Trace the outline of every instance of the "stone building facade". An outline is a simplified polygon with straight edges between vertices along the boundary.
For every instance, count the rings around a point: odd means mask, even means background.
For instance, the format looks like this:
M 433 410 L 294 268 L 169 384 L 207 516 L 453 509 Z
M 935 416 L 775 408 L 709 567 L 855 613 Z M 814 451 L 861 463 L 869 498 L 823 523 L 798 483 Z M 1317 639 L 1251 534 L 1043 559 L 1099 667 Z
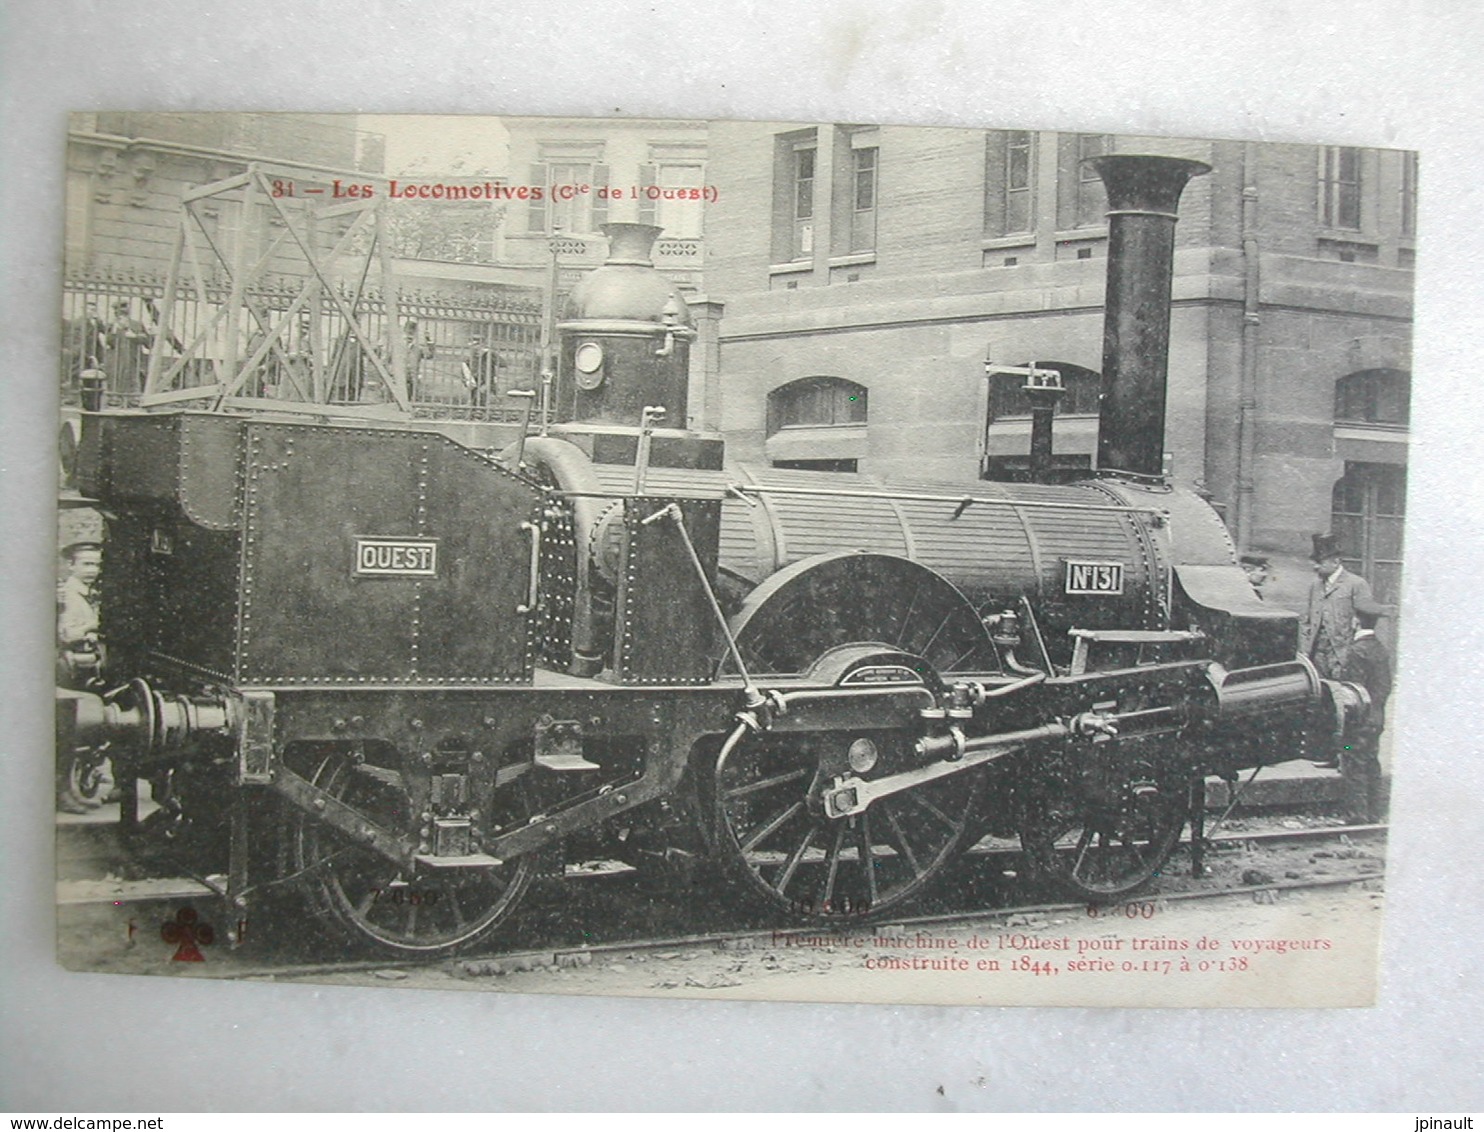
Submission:
M 701 195 L 707 182 L 707 122 L 651 119 L 502 118 L 509 135 L 509 164 L 511 181 L 542 189 L 540 197 L 511 208 L 500 234 L 499 257 L 504 264 L 548 266 L 555 254 L 563 286 L 571 286 L 583 272 L 602 263 L 607 253 L 600 226 L 610 220 L 652 224 L 664 229 L 654 248 L 654 264 L 686 291 L 699 290 L 704 255 L 703 222 L 706 202 Z
M 1014 478 L 1025 469 L 1030 420 L 1018 377 L 985 378 L 985 363 L 1056 365 L 1069 388 L 1058 410 L 1054 443 L 1064 466 L 1089 466 L 1094 454 L 1107 234 L 1103 186 L 1082 159 L 1104 152 L 1152 152 L 1199 159 L 1213 168 L 1185 189 L 1177 232 L 1166 448 L 1170 474 L 1210 492 L 1244 549 L 1302 557 L 1313 533 L 1334 530 L 1386 600 L 1397 596 L 1405 478 L 1417 173 L 1414 154 L 1364 149 L 1015 131 L 718 122 L 708 132 L 708 177 L 720 190 L 707 215 L 706 290 L 726 303 L 719 344 L 724 403 L 721 423 L 736 457 L 792 466 L 858 470 L 885 478 Z

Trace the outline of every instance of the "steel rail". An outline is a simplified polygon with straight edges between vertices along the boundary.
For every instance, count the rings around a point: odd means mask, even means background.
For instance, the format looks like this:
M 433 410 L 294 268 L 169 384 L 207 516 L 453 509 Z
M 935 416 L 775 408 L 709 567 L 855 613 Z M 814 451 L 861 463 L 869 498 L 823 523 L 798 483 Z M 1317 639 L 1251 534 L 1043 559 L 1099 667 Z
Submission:
M 632 939 L 580 945 L 557 944 L 518 951 L 497 951 L 464 957 L 371 959 L 256 967 L 222 972 L 222 978 L 301 978 L 372 971 L 409 971 L 421 969 L 455 969 L 471 979 L 529 970 L 581 965 L 595 958 L 639 951 L 647 952 L 704 947 L 720 948 L 752 941 L 768 942 L 807 936 L 847 936 L 864 931 L 879 934 L 902 928 L 960 925 L 970 926 L 1030 914 L 1075 913 L 1087 909 L 1088 901 L 1059 901 L 885 919 L 878 922 L 824 922 L 808 925 L 736 929 L 650 939 Z M 1187 892 L 1134 894 L 1106 903 L 1109 909 L 1132 903 L 1169 903 L 1239 897 L 1254 893 L 1323 889 L 1384 880 L 1384 873 L 1360 873 L 1343 877 L 1319 877 Z M 1383 833 L 1390 827 L 1380 824 L 1226 836 L 1221 840 L 1237 842 Z
M 1087 902 L 1060 902 L 1011 906 L 972 912 L 945 913 L 890 919 L 872 923 L 832 924 L 723 931 L 649 940 L 616 941 L 578 946 L 566 945 L 456 958 L 363 960 L 255 968 L 224 972 L 222 977 L 249 979 L 313 978 L 317 976 L 386 970 L 395 971 L 458 968 L 464 978 L 482 978 L 524 971 L 588 965 L 595 958 L 624 954 L 706 947 L 719 948 L 755 941 L 769 943 L 800 937 L 838 936 L 843 939 L 862 931 L 885 935 L 897 929 L 919 927 L 972 926 L 1028 914 L 1075 913 L 1087 909 Z M 1380 873 L 1341 877 L 1327 877 L 1202 891 L 1134 896 L 1108 904 L 1109 908 L 1128 903 L 1168 903 L 1241 897 L 1261 892 L 1282 892 L 1340 887 L 1385 879 Z M 489 971 L 477 970 L 487 964 Z

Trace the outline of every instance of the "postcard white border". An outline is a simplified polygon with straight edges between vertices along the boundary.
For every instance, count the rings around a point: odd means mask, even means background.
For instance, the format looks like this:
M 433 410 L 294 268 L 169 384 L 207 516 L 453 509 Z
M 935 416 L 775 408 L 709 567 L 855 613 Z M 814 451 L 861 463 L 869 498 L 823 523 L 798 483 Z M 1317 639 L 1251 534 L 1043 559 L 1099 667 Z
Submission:
M 64 0 L 5 11 L 0 191 L 5 412 L 0 418 L 0 618 L 6 689 L 0 700 L 0 901 L 7 1008 L 0 1105 L 39 1110 L 748 1108 L 861 1109 L 1385 1109 L 1432 1113 L 1481 1108 L 1484 882 L 1464 838 L 1479 837 L 1484 764 L 1474 732 L 1484 603 L 1476 594 L 1484 539 L 1484 467 L 1463 420 L 1484 420 L 1484 276 L 1476 108 L 1484 102 L 1484 16 L 1461 0 L 1268 5 L 928 0 L 680 5 L 622 0 L 554 5 L 545 0 L 211 4 L 170 0 L 116 7 Z M 47 650 L 53 402 L 39 376 L 55 370 L 65 111 L 116 108 L 532 113 L 1053 127 L 1419 148 L 1423 154 L 1406 626 L 1397 709 L 1400 734 L 1380 1007 L 1361 1011 L 987 1009 L 602 1000 L 190 982 L 69 974 L 54 966 L 49 815 Z

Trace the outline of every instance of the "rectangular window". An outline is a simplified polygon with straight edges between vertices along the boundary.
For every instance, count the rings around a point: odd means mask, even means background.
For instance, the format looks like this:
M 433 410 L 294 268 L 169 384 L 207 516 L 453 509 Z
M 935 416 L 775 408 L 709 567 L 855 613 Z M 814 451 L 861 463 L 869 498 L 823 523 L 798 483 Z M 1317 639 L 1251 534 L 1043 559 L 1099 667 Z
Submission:
M 1401 195 L 1401 219 L 1400 224 L 1402 236 L 1415 237 L 1416 233 L 1417 184 L 1418 176 L 1418 155 L 1414 153 L 1403 153 Z
M 1100 225 L 1106 222 L 1107 200 L 1101 177 L 1086 159 L 1109 153 L 1108 138 L 1103 135 L 1078 135 L 1078 174 L 1076 214 L 1076 228 Z
M 808 220 L 813 217 L 813 188 L 816 151 L 812 148 L 796 150 L 794 154 L 794 218 L 799 221 Z
M 774 135 L 771 263 L 778 264 L 812 260 L 814 251 L 815 212 L 814 203 L 817 160 L 818 130 L 810 129 Z
M 816 159 L 816 151 L 813 147 L 796 150 L 793 155 L 793 176 L 792 185 L 794 232 L 791 259 L 809 258 L 813 252 L 813 201 Z
M 853 150 L 852 206 L 850 252 L 860 252 L 873 250 L 876 242 L 876 202 L 877 196 L 878 148 L 872 147 Z
M 594 232 L 607 220 L 607 198 L 598 194 L 598 189 L 608 187 L 609 167 L 599 163 L 579 161 L 552 161 L 532 164 L 530 171 L 530 184 L 544 187 L 544 197 L 540 200 L 531 200 L 527 213 L 527 232 L 553 234 L 582 234 Z M 586 193 L 559 194 L 554 191 L 556 186 L 588 186 Z M 565 194 L 569 199 L 558 199 Z
M 658 201 L 651 191 L 658 185 L 658 165 L 646 164 L 639 167 L 639 188 L 638 217 L 639 223 L 654 225 L 659 223 Z
M 986 136 L 985 179 L 985 213 L 984 234 L 990 238 L 1032 232 L 1034 228 L 1034 213 L 1033 174 L 1035 162 L 1033 133 L 1025 131 L 989 131 Z
M 1321 151 L 1319 217 L 1321 225 L 1336 229 L 1357 230 L 1361 229 L 1361 150 L 1353 147 L 1326 147 Z
M 1058 143 L 1057 227 L 1061 230 L 1100 226 L 1106 223 L 1107 201 L 1101 178 L 1091 166 L 1084 163 L 1087 159 L 1112 152 L 1111 136 L 1098 134 L 1061 135 Z
M 588 231 L 588 204 L 591 198 L 574 195 L 565 200 L 557 198 L 561 195 L 553 190 L 560 186 L 587 184 L 591 182 L 592 166 L 587 164 L 553 162 L 548 165 L 549 174 L 548 187 L 549 206 L 548 211 L 550 231 L 570 234 Z
M 1032 231 L 1032 205 L 1031 182 L 1032 158 L 1032 135 L 1024 130 L 1008 134 L 1005 152 L 1004 225 L 1003 230 L 1006 234 Z
M 654 223 L 663 228 L 665 237 L 680 239 L 700 238 L 702 232 L 703 201 L 697 196 L 691 200 L 691 192 L 698 192 L 704 185 L 702 165 L 696 164 L 681 164 L 666 163 L 656 166 L 654 191 L 658 197 Z

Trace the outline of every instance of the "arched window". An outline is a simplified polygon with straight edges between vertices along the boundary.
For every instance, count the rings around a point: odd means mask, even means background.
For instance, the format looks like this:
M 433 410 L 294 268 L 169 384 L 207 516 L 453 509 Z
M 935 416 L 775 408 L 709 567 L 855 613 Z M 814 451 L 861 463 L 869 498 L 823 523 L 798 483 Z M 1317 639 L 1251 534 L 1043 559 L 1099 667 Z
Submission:
M 1406 426 L 1409 420 L 1410 378 L 1406 372 L 1394 369 L 1380 368 L 1352 373 L 1337 380 L 1335 390 L 1335 423 Z
M 867 418 L 867 388 L 858 384 L 838 377 L 814 376 L 797 380 L 772 391 L 768 396 L 767 433 L 770 437 L 783 429 L 857 425 L 865 425 Z
M 1059 370 L 1066 391 L 1057 402 L 1055 412 L 1057 416 L 1076 415 L 1096 415 L 1099 410 L 1101 376 L 1095 371 L 1069 363 L 1039 360 L 1032 362 L 1017 363 L 1017 368 L 1034 367 Z M 1030 417 L 1031 403 L 1023 388 L 1027 379 L 1023 375 L 1003 374 L 992 378 L 989 396 L 989 416 L 991 421 L 1009 417 Z

